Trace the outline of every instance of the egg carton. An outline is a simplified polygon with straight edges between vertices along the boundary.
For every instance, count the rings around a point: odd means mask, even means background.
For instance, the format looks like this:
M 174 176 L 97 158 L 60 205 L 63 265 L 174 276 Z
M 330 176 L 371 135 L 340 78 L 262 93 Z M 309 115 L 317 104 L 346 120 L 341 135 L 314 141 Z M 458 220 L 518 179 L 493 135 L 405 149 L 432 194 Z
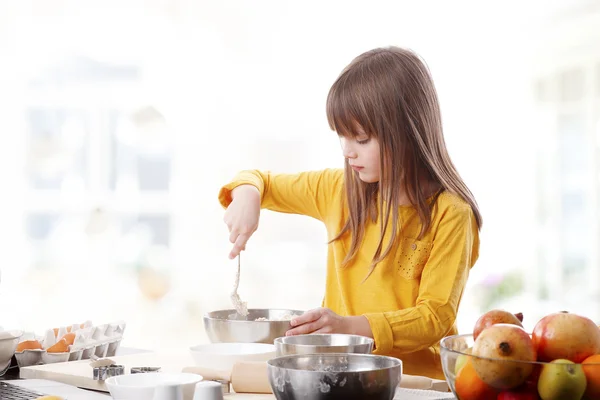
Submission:
M 42 349 L 25 349 L 14 353 L 19 367 L 83 360 L 90 359 L 94 356 L 101 358 L 115 356 L 122 340 L 126 325 L 124 321 L 94 326 L 90 321 L 80 325 L 76 324 L 68 328 L 52 329 L 48 330 L 44 336 L 39 336 L 32 334 L 22 336 L 21 341 L 37 341 Z M 65 335 L 75 333 L 71 338 L 73 343 L 67 345 L 66 341 L 59 349 L 57 343 L 62 342 Z M 64 347 L 67 351 L 59 351 Z

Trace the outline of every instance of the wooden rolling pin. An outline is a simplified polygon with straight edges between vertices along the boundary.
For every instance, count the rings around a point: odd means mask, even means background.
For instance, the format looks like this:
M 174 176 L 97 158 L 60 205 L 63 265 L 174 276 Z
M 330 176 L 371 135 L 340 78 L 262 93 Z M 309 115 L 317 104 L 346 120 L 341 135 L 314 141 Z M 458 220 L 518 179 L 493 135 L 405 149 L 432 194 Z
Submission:
M 233 390 L 237 393 L 273 393 L 268 381 L 267 366 L 267 362 L 241 362 L 233 365 L 231 375 L 223 371 L 218 371 L 200 367 L 185 367 L 182 372 L 195 373 L 201 375 L 207 380 L 222 380 L 230 382 Z M 426 377 L 409 375 L 403 374 L 400 383 L 400 387 L 413 389 L 432 390 L 444 392 L 448 392 L 449 388 L 446 381 L 433 379 Z

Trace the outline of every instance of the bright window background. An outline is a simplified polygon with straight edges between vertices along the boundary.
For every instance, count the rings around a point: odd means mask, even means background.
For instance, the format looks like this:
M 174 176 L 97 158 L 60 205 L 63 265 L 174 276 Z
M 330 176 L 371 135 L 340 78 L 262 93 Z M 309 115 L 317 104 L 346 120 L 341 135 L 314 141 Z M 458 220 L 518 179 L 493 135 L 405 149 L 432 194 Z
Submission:
M 480 203 L 485 220 L 480 259 L 473 270 L 459 316 L 459 328 L 466 332 L 480 313 L 495 306 L 524 312 L 529 328 L 544 313 L 566 309 L 580 312 L 600 321 L 600 217 L 600 180 L 598 168 L 600 153 L 600 7 L 592 1 L 427 2 L 407 1 L 346 2 L 141 0 L 102 1 L 0 0 L 0 206 L 0 326 L 37 331 L 90 319 L 97 323 L 127 320 L 126 344 L 150 348 L 184 346 L 206 341 L 201 317 L 206 311 L 228 307 L 235 263 L 228 260 L 228 235 L 216 197 L 219 188 L 240 169 L 259 168 L 288 172 L 342 165 L 336 135 L 327 128 L 324 110 L 326 93 L 339 72 L 353 57 L 370 48 L 394 44 L 412 48 L 425 58 L 434 76 L 442 106 L 446 139 L 453 160 Z M 308 218 L 263 212 L 260 227 L 243 256 L 240 295 L 253 307 L 308 309 L 319 305 L 323 296 L 326 238 L 322 225 Z

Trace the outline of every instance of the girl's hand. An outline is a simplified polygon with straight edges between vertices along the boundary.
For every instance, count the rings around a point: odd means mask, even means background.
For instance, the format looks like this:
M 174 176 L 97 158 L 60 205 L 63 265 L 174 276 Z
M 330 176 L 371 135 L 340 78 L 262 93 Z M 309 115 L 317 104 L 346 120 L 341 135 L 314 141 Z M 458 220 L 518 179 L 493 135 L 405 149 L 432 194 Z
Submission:
M 363 316 L 354 316 L 342 317 L 327 308 L 319 308 L 308 311 L 301 315 L 292 319 L 291 324 L 292 328 L 286 332 L 286 336 L 290 336 L 297 335 L 315 333 L 335 333 L 356 334 L 373 338 L 373 335 L 367 318 Z
M 230 260 L 234 258 L 243 250 L 245 250 L 247 242 L 253 233 L 257 230 L 259 221 L 261 200 L 260 193 L 257 188 L 251 185 L 241 185 L 232 190 L 232 200 L 227 209 L 224 216 L 224 221 L 229 229 L 230 235 L 229 239 L 234 245 L 229 255 Z

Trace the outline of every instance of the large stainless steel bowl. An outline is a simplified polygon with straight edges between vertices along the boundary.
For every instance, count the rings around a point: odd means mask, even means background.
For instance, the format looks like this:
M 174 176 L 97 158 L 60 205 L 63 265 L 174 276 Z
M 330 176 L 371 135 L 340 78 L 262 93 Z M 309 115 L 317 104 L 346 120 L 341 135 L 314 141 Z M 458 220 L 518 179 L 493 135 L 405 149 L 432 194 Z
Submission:
M 322 353 L 318 354 L 293 355 L 277 357 L 268 361 L 267 365 L 269 382 L 275 397 L 279 400 L 297 400 L 301 399 L 322 400 L 342 399 L 347 400 L 392 400 L 401 379 L 402 369 L 402 362 L 398 359 L 390 357 L 367 354 Z
M 374 340 L 364 336 L 345 334 L 309 334 L 305 335 L 281 337 L 275 339 L 276 356 L 296 354 L 331 353 L 353 353 L 368 354 L 372 352 Z
M 207 313 L 204 317 L 204 326 L 210 341 L 214 343 L 224 342 L 251 343 L 265 343 L 272 344 L 277 337 L 285 336 L 286 331 L 290 329 L 290 316 L 300 315 L 304 312 L 299 310 L 279 309 L 249 309 L 247 317 L 242 317 L 236 314 L 235 309 L 228 309 L 226 310 L 219 310 Z

